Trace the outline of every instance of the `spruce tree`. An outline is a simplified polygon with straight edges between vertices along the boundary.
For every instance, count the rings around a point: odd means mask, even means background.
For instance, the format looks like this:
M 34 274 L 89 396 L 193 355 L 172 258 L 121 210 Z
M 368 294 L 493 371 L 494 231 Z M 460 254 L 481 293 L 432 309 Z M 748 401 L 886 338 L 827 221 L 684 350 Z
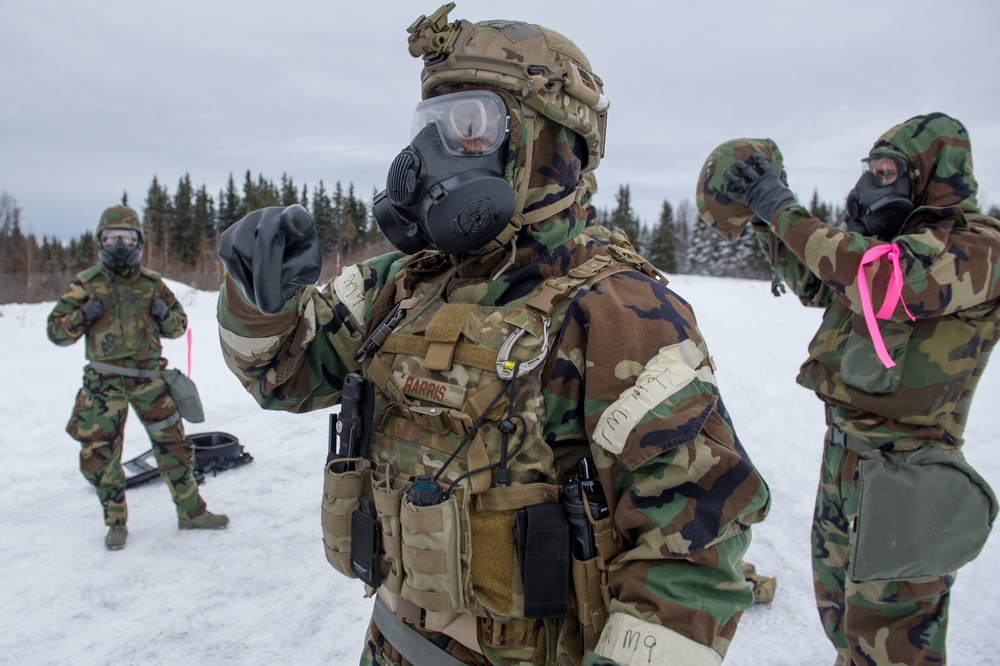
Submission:
M 171 240 L 169 261 L 175 257 L 187 266 L 195 266 L 200 251 L 199 234 L 196 226 L 193 200 L 194 194 L 189 174 L 185 174 L 179 181 L 174 197 L 174 207 L 168 228 Z M 169 262 L 164 268 L 169 267 Z
M 610 225 L 612 231 L 619 229 L 623 231 L 633 243 L 637 250 L 642 251 L 640 222 L 632 209 L 629 185 L 620 185 L 616 196 L 617 206 L 611 214 Z
M 830 224 L 833 216 L 832 213 L 832 207 L 828 204 L 823 202 L 819 199 L 818 190 L 815 189 L 809 206 L 809 213 L 826 224 Z
M 331 235 L 329 240 L 330 248 L 329 252 L 331 256 L 335 256 L 339 252 L 343 252 L 344 222 L 344 213 L 347 206 L 347 199 L 344 193 L 341 182 L 337 181 L 332 195 L 331 204 L 331 216 L 330 231 Z
M 321 252 L 323 256 L 331 256 L 336 254 L 337 246 L 336 232 L 333 226 L 333 209 L 330 198 L 325 189 L 324 183 L 321 179 L 315 189 L 312 198 L 312 216 L 321 245 Z
M 144 255 L 148 260 L 151 267 L 160 268 L 168 264 L 168 255 L 170 246 L 169 227 L 172 214 L 172 205 L 170 196 L 165 186 L 160 185 L 155 175 L 147 193 L 143 222 L 143 226 L 146 245 Z
M 282 175 L 281 182 L 280 205 L 286 207 L 299 203 L 297 190 L 292 178 L 283 173 Z
M 674 217 L 673 209 L 669 202 L 664 200 L 658 224 L 653 230 L 647 250 L 647 258 L 651 263 L 662 271 L 672 274 L 677 273 L 676 243 Z
M 350 252 L 364 236 L 364 229 L 366 222 L 366 217 L 364 205 L 355 196 L 353 183 L 349 183 L 348 192 L 341 211 L 341 225 L 342 231 L 340 248 L 342 252 Z
M 239 192 L 235 184 L 232 172 L 230 172 L 226 188 L 224 192 L 220 190 L 219 197 L 219 203 L 216 218 L 216 227 L 220 232 L 229 228 L 230 226 L 244 217 L 247 211 Z
M 194 218 L 194 227 L 198 236 L 211 252 L 215 250 L 215 220 L 217 215 L 213 198 L 207 192 L 206 186 L 203 184 L 195 194 L 193 220 Z

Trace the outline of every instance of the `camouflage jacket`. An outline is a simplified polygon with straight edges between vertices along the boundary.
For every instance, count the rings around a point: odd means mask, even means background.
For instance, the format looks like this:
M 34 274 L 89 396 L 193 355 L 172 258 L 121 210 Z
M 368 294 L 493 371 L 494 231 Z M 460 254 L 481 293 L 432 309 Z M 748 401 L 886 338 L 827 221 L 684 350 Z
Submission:
M 915 208 L 893 241 L 898 248 L 903 285 L 901 300 L 890 317 L 878 326 L 894 365 L 888 368 L 878 359 L 864 316 L 857 272 L 865 251 L 884 243 L 878 239 L 829 227 L 795 203 L 781 211 L 770 226 L 755 225 L 758 237 L 778 273 L 806 305 L 826 308 L 821 327 L 810 344 L 809 355 L 797 380 L 834 408 L 834 418 L 842 428 L 875 444 L 911 448 L 928 439 L 960 447 L 971 400 L 990 353 L 1000 335 L 1000 221 L 979 213 L 968 135 L 963 125 L 943 114 L 927 114 L 893 127 L 876 142 L 870 154 L 892 154 L 905 161 Z M 893 267 L 885 258 L 864 269 L 875 311 L 884 302 Z
M 1000 222 L 991 218 L 963 213 L 960 209 L 923 211 L 927 225 L 897 237 L 904 283 L 902 299 L 916 320 L 911 321 L 900 303 L 891 319 L 879 323 L 886 346 L 897 365 L 886 369 L 877 356 L 865 322 L 857 280 L 862 254 L 882 241 L 829 227 L 795 204 L 779 215 L 770 230 L 755 227 L 780 276 L 806 305 L 826 308 L 821 326 L 809 346 L 809 359 L 803 364 L 797 381 L 837 409 L 838 424 L 854 434 L 880 444 L 903 436 L 937 440 L 960 446 L 971 398 L 1000 331 Z M 886 261 L 867 271 L 874 308 L 883 302 L 892 268 Z
M 765 516 L 769 493 L 739 441 L 716 384 L 712 362 L 690 306 L 668 288 L 638 271 L 626 271 L 604 278 L 595 288 L 580 292 L 569 305 L 561 331 L 551 333 L 552 346 L 542 370 L 543 432 L 555 455 L 583 447 L 598 461 L 599 473 L 623 550 L 610 564 L 611 611 L 654 622 L 725 655 L 741 612 L 753 602 L 739 565 L 750 536 L 749 526 Z M 218 314 L 223 354 L 230 368 L 263 407 L 298 412 L 327 408 L 339 402 L 344 374 L 360 369 L 355 355 L 365 337 L 384 316 L 392 299 L 381 296 L 392 287 L 405 256 L 394 252 L 348 268 L 325 289 L 302 288 L 277 315 L 263 316 L 246 302 L 235 283 L 228 279 L 220 295 Z M 546 279 L 563 275 L 606 248 L 580 233 L 586 213 L 575 204 L 569 216 L 520 233 L 514 262 L 495 279 L 491 279 L 512 257 L 505 250 L 462 265 L 442 294 L 444 300 L 498 306 L 528 295 Z M 439 279 L 433 272 L 420 279 Z
M 86 356 L 88 360 L 113 362 L 131 367 L 154 368 L 162 366 L 160 337 L 177 338 L 185 333 L 187 326 L 187 317 L 181 305 L 156 272 L 140 267 L 125 275 L 115 274 L 99 264 L 80 272 L 70 283 L 66 292 L 56 304 L 47 321 L 47 333 L 50 340 L 57 345 L 66 346 L 73 344 L 82 336 L 86 335 Z M 79 307 L 90 298 L 99 298 L 105 310 L 97 320 L 89 324 L 85 323 Z M 157 321 L 150 312 L 151 302 L 156 297 L 163 299 L 170 313 L 163 321 Z

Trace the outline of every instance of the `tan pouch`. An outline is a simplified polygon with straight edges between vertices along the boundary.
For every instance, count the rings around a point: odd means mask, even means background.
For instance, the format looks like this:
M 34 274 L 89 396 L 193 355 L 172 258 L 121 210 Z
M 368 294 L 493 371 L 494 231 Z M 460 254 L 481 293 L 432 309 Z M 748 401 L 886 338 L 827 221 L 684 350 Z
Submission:
M 390 473 L 382 473 L 381 468 L 372 474 L 372 493 L 382 530 L 382 585 L 389 591 L 397 595 L 401 593 L 404 575 L 402 529 L 400 517 L 402 500 L 410 483 Z
M 453 494 L 439 504 L 428 506 L 415 506 L 404 497 L 401 507 L 400 520 L 402 528 L 402 560 L 405 573 L 401 593 L 403 597 L 428 610 L 437 611 L 450 610 L 461 613 L 466 611 L 463 580 L 465 575 L 460 559 L 460 526 L 457 496 Z
M 581 649 L 581 655 L 594 649 L 608 618 L 608 614 L 602 594 L 602 575 L 601 558 L 598 556 L 586 561 L 582 561 L 575 558 L 571 558 L 572 588 L 572 608 L 567 629 L 567 640 L 574 650 L 578 644 Z
M 323 539 L 327 560 L 339 572 L 351 578 L 357 578 L 351 568 L 351 521 L 353 512 L 359 508 L 360 496 L 371 495 L 371 477 L 370 461 L 361 459 L 339 459 L 326 464 L 324 479 L 324 489 L 321 507 L 321 520 Z M 344 463 L 353 463 L 356 469 L 344 472 L 334 472 L 333 468 Z

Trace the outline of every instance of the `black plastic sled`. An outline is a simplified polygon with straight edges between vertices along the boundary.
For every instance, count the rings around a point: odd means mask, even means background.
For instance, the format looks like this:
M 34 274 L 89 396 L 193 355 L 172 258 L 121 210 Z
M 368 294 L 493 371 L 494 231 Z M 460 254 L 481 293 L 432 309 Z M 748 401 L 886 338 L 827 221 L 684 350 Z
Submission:
M 206 474 L 210 473 L 214 476 L 219 472 L 252 462 L 253 458 L 243 447 L 235 436 L 222 432 L 188 434 L 187 439 L 192 442 L 194 451 L 194 477 L 199 484 L 203 482 Z M 122 464 L 126 479 L 126 487 L 129 488 L 160 478 L 155 457 L 151 448 L 144 453 Z

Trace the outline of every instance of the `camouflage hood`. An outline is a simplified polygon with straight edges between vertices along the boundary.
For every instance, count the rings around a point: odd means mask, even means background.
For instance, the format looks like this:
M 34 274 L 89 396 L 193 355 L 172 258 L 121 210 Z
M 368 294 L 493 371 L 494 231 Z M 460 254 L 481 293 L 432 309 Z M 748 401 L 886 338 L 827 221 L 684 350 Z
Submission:
M 980 213 L 976 199 L 978 187 L 974 177 L 970 142 L 967 130 L 960 122 L 942 113 L 933 113 L 914 117 L 890 129 L 877 140 L 870 152 L 870 156 L 889 154 L 905 160 L 910 180 L 911 198 L 917 208 L 924 207 L 945 208 L 959 206 L 966 213 Z

